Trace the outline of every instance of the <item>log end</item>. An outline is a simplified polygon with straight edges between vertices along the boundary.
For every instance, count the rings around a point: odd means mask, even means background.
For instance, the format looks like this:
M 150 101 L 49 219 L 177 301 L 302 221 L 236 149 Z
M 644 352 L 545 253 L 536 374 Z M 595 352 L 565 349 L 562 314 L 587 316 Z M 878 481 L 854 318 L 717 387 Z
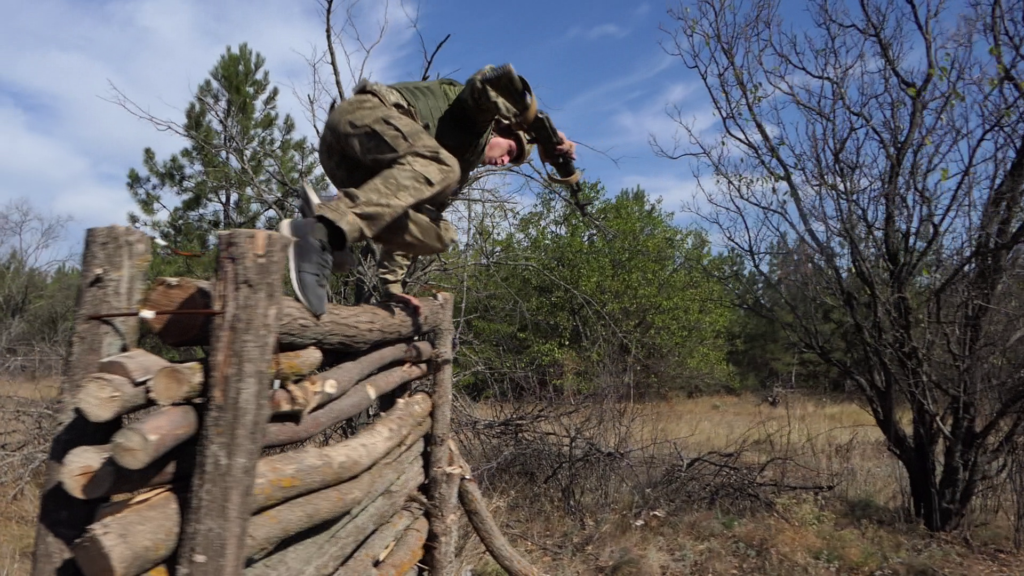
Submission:
M 135 385 L 127 377 L 111 374 L 96 373 L 89 376 L 80 387 L 75 400 L 76 406 L 81 414 L 88 420 L 95 423 L 101 423 L 108 422 L 136 407 L 139 395 Z
M 95 446 L 89 445 L 75 448 L 66 455 L 62 463 L 59 476 L 62 486 L 67 493 L 79 499 L 91 499 L 100 497 L 109 489 L 113 482 L 114 476 L 113 471 L 106 465 L 111 454 L 109 445 Z
M 117 464 L 127 469 L 134 470 L 142 469 L 152 461 L 150 443 L 144 434 L 131 428 L 124 428 L 115 433 L 111 441 L 112 458 Z
M 182 364 L 176 364 L 161 369 L 148 384 L 148 398 L 158 405 L 165 406 L 184 401 L 197 397 L 201 392 L 204 381 L 204 370 L 201 362 L 190 362 Z
M 86 576 L 119 576 L 123 572 L 118 572 L 113 564 L 110 553 L 104 545 L 102 539 L 90 530 L 73 544 L 72 551 L 75 561 L 82 573 Z

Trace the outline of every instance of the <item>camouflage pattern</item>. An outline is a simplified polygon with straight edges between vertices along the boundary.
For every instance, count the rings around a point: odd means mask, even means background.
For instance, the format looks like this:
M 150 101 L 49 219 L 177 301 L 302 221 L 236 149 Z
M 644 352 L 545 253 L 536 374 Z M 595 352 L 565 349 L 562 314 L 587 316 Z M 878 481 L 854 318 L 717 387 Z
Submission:
M 331 110 L 320 139 L 319 154 L 325 173 L 338 190 L 337 199 L 317 205 L 317 214 L 330 220 L 344 232 L 350 244 L 372 238 L 383 247 L 379 273 L 385 292 L 401 293 L 406 270 L 415 256 L 442 253 L 457 239 L 456 229 L 442 215 L 452 196 L 468 178 L 470 171 L 479 165 L 494 119 L 512 120 L 520 106 L 512 82 L 493 73 L 493 66 L 474 74 L 464 87 L 453 80 L 398 84 L 393 87 L 363 81 L 352 95 Z

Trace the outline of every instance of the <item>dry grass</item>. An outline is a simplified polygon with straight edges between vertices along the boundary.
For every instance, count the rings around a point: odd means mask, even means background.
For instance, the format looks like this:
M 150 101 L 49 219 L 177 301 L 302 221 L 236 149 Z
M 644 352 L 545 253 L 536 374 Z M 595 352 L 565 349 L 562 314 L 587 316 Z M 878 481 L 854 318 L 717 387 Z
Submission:
M 590 501 L 590 511 L 581 518 L 567 514 L 552 486 L 538 486 L 503 478 L 486 458 L 478 462 L 478 473 L 492 481 L 486 484 L 491 503 L 513 541 L 549 574 L 756 574 L 939 575 L 1024 574 L 1024 558 L 1012 551 L 1012 528 L 1006 517 L 975 517 L 970 538 L 966 534 L 935 536 L 904 520 L 900 511 L 907 505 L 899 466 L 887 450 L 870 416 L 852 402 L 792 395 L 775 409 L 752 397 L 681 398 L 604 411 L 603 418 L 613 414 L 628 420 L 626 449 L 647 456 L 656 451 L 666 458 L 691 459 L 712 451 L 743 455 L 734 461 L 757 468 L 769 462 L 779 463 L 757 479 L 790 485 L 835 484 L 831 491 L 767 491 L 773 504 L 765 509 L 737 508 L 724 501 L 704 502 L 683 495 L 689 485 L 659 486 L 672 475 L 643 475 L 634 470 L 647 460 L 638 457 L 627 466 L 641 479 L 639 487 L 620 486 L 611 502 Z M 478 543 L 470 539 L 465 560 L 481 574 L 502 574 L 486 558 Z M 544 433 L 557 436 L 587 419 L 575 412 L 571 424 L 543 422 Z M 504 406 L 474 405 L 478 417 L 507 413 Z M 616 571 L 628 564 L 637 572 Z M 465 439 L 472 449 L 478 439 Z M 538 468 L 544 464 L 531 454 Z
M 586 576 L 640 574 L 861 575 L 1024 575 L 1024 560 L 1009 550 L 1012 534 L 1004 519 L 977 517 L 972 541 L 962 536 L 934 536 L 901 521 L 898 511 L 905 503 L 899 470 L 868 415 L 851 402 L 790 396 L 781 407 L 771 408 L 752 397 L 720 397 L 666 400 L 605 411 L 622 420 L 593 428 L 600 440 L 613 443 L 621 453 L 631 453 L 640 467 L 649 466 L 649 457 L 688 458 L 711 451 L 729 452 L 742 448 L 744 465 L 754 465 L 782 457 L 787 465 L 762 478 L 793 483 L 834 480 L 836 489 L 826 492 L 803 491 L 772 494 L 773 507 L 737 512 L 725 503 L 711 504 L 691 500 L 672 505 L 672 490 L 686 490 L 685 484 L 667 488 L 657 482 L 670 476 L 633 469 L 634 491 L 610 488 L 597 499 L 582 499 L 590 508 L 575 516 L 567 515 L 551 485 L 502 481 L 484 482 L 491 506 L 513 544 L 523 551 L 548 574 Z M 35 488 L 15 492 L 15 479 L 26 476 L 20 465 L 0 465 L 0 576 L 28 574 L 38 501 Z M 0 408 L 18 411 L 22 418 L 4 418 L 0 427 L 0 447 L 31 433 L 25 407 L 43 408 L 56 390 L 54 382 L 41 386 L 0 382 Z M 504 573 L 487 558 L 476 539 L 465 533 L 464 562 L 482 576 L 499 576 Z M 586 429 L 595 420 L 580 412 L 565 421 L 542 423 L 546 433 L 557 435 Z M 500 406 L 477 405 L 472 408 L 482 417 L 501 412 Z M 477 467 L 493 480 L 499 470 Z
M 0 380 L 0 576 L 29 574 L 38 506 L 38 486 L 42 460 L 49 442 L 43 435 L 41 423 L 50 402 L 57 394 L 59 382 L 52 380 L 31 382 Z

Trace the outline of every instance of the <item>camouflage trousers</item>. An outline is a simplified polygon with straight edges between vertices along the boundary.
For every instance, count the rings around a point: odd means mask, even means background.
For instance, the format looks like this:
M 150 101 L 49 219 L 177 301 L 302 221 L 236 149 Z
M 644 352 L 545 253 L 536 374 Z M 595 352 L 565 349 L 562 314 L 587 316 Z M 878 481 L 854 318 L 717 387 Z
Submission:
M 422 126 L 372 94 L 358 93 L 339 104 L 331 111 L 320 139 L 319 158 L 326 174 L 338 191 L 337 199 L 319 204 L 317 212 L 343 230 L 350 244 L 368 239 L 376 240 L 383 248 L 379 271 L 386 292 L 400 293 L 402 280 L 413 256 L 442 253 L 456 240 L 456 229 L 441 214 L 460 179 L 459 163 Z

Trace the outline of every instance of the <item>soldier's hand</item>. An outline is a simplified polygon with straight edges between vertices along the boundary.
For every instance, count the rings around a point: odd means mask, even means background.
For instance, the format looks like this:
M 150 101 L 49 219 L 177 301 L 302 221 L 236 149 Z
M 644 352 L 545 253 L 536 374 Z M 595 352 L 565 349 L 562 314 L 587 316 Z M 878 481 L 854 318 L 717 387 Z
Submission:
M 419 301 L 416 297 L 403 293 L 401 294 L 393 294 L 390 296 L 390 300 L 395 303 L 408 307 L 412 309 L 413 315 L 418 316 L 421 312 L 421 305 Z
M 576 160 L 575 148 L 576 150 L 576 143 L 568 139 L 562 131 L 557 131 L 562 140 L 562 144 L 557 147 L 555 151 L 555 156 L 567 156 L 573 160 Z M 542 161 L 549 164 L 552 163 L 553 158 L 549 158 L 542 149 L 538 151 Z

